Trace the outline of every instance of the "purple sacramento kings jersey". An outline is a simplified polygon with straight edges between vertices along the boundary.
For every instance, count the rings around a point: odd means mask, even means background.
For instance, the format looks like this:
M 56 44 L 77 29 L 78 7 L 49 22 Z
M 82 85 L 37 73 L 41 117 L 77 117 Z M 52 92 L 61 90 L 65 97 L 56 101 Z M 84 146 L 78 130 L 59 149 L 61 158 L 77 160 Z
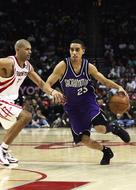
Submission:
M 67 101 L 64 107 L 65 110 L 68 114 L 72 127 L 73 131 L 77 134 L 81 133 L 86 130 L 90 130 L 91 120 L 94 118 L 100 113 L 100 109 L 99 106 L 96 101 L 96 96 L 94 88 L 92 82 L 91 78 L 88 74 L 88 66 L 89 64 L 87 59 L 82 59 L 82 64 L 79 74 L 75 73 L 70 61 L 70 57 L 65 59 L 66 66 L 66 70 L 61 80 L 60 81 L 61 87 L 63 91 Z

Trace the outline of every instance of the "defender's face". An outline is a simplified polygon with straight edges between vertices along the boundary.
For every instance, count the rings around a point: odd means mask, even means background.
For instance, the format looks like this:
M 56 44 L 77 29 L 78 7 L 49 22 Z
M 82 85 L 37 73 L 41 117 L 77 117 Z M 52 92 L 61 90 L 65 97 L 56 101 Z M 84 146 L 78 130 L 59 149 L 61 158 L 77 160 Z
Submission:
M 75 61 L 76 61 L 81 59 L 83 54 L 84 54 L 85 50 L 85 49 L 82 48 L 81 44 L 75 43 L 71 43 L 70 46 L 70 55 L 72 60 Z
M 31 56 L 32 50 L 31 49 L 31 45 L 29 43 L 25 43 L 23 46 L 18 49 L 18 53 L 19 57 L 23 60 L 29 60 Z

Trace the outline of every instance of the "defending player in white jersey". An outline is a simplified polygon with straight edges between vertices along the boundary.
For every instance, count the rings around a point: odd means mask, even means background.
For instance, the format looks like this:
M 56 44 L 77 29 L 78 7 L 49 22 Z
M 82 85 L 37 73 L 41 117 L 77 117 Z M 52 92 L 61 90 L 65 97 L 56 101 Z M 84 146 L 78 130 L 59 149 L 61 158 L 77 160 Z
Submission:
M 32 117 L 30 112 L 26 110 L 24 110 L 19 106 L 13 103 L 18 97 L 19 89 L 24 80 L 27 76 L 43 91 L 45 92 L 45 86 L 44 88 L 45 83 L 41 78 L 34 70 L 32 66 L 28 60 L 29 60 L 32 52 L 30 42 L 24 39 L 19 39 L 15 44 L 15 52 L 16 52 L 15 56 L 11 56 L 4 58 L 0 58 L 0 122 L 4 129 L 8 130 L 7 131 L 6 135 L 5 135 L 2 143 L 0 146 L 0 163 L 9 167 L 10 163 L 16 163 L 19 161 L 18 160 L 9 154 L 8 149 L 9 145 L 10 145 L 21 130 L 23 128 L 30 122 Z M 59 103 L 63 101 L 63 95 L 59 92 L 55 91 L 57 92 L 52 94 L 55 102 L 59 102 Z

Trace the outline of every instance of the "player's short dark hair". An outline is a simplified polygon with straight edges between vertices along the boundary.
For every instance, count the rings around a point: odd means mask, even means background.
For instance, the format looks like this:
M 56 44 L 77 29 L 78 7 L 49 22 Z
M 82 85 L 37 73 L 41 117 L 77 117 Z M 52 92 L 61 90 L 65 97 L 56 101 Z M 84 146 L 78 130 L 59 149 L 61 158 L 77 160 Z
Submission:
M 79 39 L 75 39 L 73 40 L 72 40 L 70 44 L 72 43 L 76 43 L 81 45 L 83 49 L 85 49 L 85 45 L 83 41 Z

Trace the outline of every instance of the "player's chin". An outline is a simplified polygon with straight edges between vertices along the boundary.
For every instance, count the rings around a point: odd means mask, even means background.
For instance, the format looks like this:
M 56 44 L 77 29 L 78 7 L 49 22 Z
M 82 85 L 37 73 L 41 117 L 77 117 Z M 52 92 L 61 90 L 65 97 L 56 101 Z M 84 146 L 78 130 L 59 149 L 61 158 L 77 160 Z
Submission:
M 29 60 L 30 60 L 31 56 L 29 54 L 26 59 Z
M 78 59 L 78 57 L 72 57 L 72 61 L 77 61 Z

